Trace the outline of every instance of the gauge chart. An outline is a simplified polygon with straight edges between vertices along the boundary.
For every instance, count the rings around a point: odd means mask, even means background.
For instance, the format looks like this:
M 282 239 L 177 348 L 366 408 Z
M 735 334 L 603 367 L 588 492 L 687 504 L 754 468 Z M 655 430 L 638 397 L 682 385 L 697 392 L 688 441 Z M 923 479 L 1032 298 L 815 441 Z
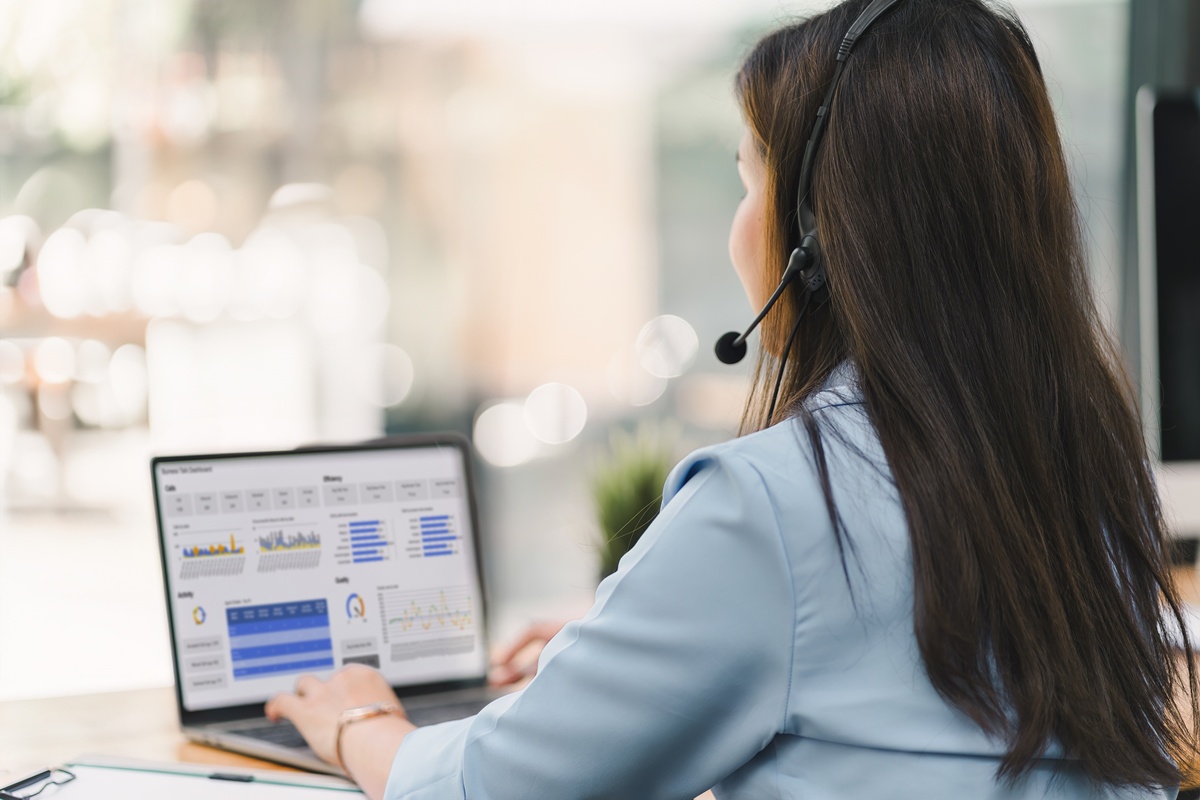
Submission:
M 364 619 L 366 615 L 365 603 L 361 595 L 357 593 L 352 593 L 347 597 L 346 604 L 346 614 L 348 619 Z

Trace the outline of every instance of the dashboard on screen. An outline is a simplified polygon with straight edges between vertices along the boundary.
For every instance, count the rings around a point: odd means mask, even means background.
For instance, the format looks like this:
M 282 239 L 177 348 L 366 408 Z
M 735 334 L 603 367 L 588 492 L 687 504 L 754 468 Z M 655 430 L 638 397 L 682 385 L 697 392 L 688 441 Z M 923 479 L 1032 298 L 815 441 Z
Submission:
M 394 686 L 479 677 L 487 670 L 480 587 L 463 453 L 454 447 L 417 447 L 157 461 L 154 466 L 164 564 L 183 709 L 193 711 L 262 702 L 278 691 L 291 690 L 300 673 L 327 675 L 345 664 L 360 663 L 379 668 Z

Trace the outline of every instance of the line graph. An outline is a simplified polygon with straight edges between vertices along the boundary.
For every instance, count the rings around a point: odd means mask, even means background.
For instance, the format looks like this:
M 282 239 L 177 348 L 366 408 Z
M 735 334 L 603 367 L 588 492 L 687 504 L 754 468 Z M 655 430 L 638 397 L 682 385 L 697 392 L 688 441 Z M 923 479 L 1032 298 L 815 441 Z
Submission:
M 314 532 L 306 534 L 302 532 L 287 534 L 281 530 L 273 530 L 266 534 L 258 537 L 260 552 L 286 552 L 319 548 L 321 544 L 320 534 Z
M 258 573 L 268 573 L 289 570 L 298 570 L 313 569 L 319 566 L 321 557 L 321 535 L 314 531 L 308 532 L 300 531 L 289 534 L 280 529 L 273 529 L 262 535 L 257 536 L 259 550 Z
M 385 643 L 468 633 L 473 631 L 475 615 L 471 590 L 467 585 L 432 589 L 416 590 L 383 589 L 378 592 L 378 605 L 383 621 L 383 639 Z

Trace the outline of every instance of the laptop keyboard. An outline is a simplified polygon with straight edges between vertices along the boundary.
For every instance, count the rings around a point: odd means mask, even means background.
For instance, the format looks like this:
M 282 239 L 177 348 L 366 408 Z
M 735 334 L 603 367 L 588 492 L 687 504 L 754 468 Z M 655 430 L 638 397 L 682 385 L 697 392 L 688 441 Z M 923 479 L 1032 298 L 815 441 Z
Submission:
M 477 698 L 469 701 L 425 707 L 406 708 L 406 715 L 415 725 L 430 725 L 463 718 L 476 714 L 491 701 L 487 698 Z
M 308 746 L 296 727 L 286 720 L 281 722 L 253 728 L 239 729 L 233 732 L 240 736 L 248 737 L 287 747 L 300 748 Z
M 444 705 L 406 709 L 407 716 L 415 725 L 430 725 L 463 718 L 476 714 L 490 701 L 485 698 L 478 698 L 473 700 Z M 231 732 L 247 737 L 287 747 L 298 748 L 308 747 L 300 732 L 290 722 L 282 721 L 256 727 L 240 729 Z

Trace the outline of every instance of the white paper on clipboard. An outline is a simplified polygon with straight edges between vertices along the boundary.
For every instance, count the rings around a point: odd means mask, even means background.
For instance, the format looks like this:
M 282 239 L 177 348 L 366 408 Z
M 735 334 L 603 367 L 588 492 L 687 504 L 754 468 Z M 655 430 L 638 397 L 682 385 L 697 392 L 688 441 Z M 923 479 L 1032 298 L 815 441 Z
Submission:
M 38 800 L 53 798 L 64 800 L 97 800 L 139 798 L 170 798 L 174 800 L 353 800 L 364 796 L 356 786 L 338 778 L 278 770 L 253 770 L 191 764 L 154 762 L 86 755 L 63 766 L 76 775 L 76 779 L 61 786 L 49 787 L 38 796 Z M 211 779 L 214 773 L 254 777 L 250 782 Z

